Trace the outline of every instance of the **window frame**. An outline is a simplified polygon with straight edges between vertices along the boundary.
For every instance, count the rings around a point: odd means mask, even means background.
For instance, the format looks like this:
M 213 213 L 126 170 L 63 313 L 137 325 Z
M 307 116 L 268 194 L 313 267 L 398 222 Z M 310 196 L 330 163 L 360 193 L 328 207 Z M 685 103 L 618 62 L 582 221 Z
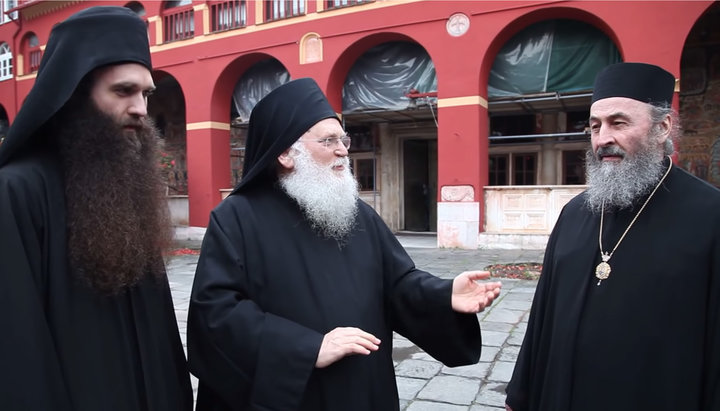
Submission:
M 323 3 L 324 10 L 333 10 L 365 4 L 367 4 L 376 1 L 374 0 L 325 0 Z
M 379 171 L 380 157 L 378 154 L 371 152 L 355 152 L 350 155 L 351 170 L 354 178 L 358 181 L 360 193 L 380 193 L 380 184 Z M 370 160 L 374 162 L 373 173 L 372 178 L 374 187 L 370 189 L 364 189 L 360 184 L 357 173 L 358 167 L 357 165 L 359 161 L 366 161 Z
M 0 24 L 4 24 L 12 21 L 17 20 L 18 16 L 17 10 L 12 12 L 9 16 L 4 13 L 18 6 L 18 0 L 0 0 L 1 5 L 0 10 Z
M 264 10 L 263 11 L 264 22 L 271 22 L 302 16 L 307 14 L 307 7 L 306 0 L 264 0 L 263 3 Z M 295 11 L 295 5 L 297 5 L 297 11 Z M 280 7 L 281 4 L 285 7 Z
M 210 19 L 210 33 L 216 33 L 246 27 L 248 20 L 247 0 L 216 0 L 209 3 Z
M 5 81 L 13 78 L 13 57 L 11 49 L 9 44 L 3 41 L 0 45 L 0 81 Z
M 174 6 L 168 5 L 172 2 L 167 1 L 163 3 L 163 7 L 161 14 L 163 33 L 163 44 L 190 39 L 194 38 L 196 29 L 195 24 L 195 18 L 194 7 L 192 3 Z M 181 26 L 180 30 L 177 29 Z

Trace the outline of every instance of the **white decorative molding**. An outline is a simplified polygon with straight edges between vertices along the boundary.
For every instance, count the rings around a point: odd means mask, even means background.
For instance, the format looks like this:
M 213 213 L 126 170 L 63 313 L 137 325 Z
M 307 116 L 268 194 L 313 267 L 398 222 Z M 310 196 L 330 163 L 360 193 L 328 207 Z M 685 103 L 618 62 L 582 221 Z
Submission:
M 469 185 L 463 185 L 461 186 L 443 186 L 441 189 L 441 200 L 451 202 L 470 202 L 474 201 L 474 188 Z
M 455 37 L 459 37 L 465 34 L 468 30 L 470 26 L 470 21 L 468 16 L 463 13 L 455 13 L 449 17 L 446 26 L 446 30 L 451 36 Z
M 563 207 L 574 197 L 584 190 L 586 186 L 506 186 L 502 187 L 485 187 L 485 234 L 535 234 L 546 235 L 550 233 Z

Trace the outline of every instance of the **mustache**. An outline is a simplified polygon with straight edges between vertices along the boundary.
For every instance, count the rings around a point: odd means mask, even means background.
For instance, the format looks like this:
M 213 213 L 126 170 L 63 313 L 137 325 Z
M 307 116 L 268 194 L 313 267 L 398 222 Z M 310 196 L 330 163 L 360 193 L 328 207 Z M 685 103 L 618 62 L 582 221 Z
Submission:
M 154 127 L 154 123 L 150 119 L 144 118 L 138 118 L 136 119 L 131 119 L 124 121 L 121 125 L 121 127 L 132 127 L 138 129 L 140 129 L 144 127 Z
M 347 156 L 345 157 L 339 158 L 334 161 L 333 162 L 331 166 L 332 167 L 339 166 L 343 166 L 347 168 L 350 166 L 350 162 L 348 157 Z
M 626 152 L 618 146 L 613 145 L 611 146 L 605 146 L 598 148 L 595 154 L 598 159 L 602 159 L 603 157 L 610 156 L 619 156 L 623 158 L 626 156 Z

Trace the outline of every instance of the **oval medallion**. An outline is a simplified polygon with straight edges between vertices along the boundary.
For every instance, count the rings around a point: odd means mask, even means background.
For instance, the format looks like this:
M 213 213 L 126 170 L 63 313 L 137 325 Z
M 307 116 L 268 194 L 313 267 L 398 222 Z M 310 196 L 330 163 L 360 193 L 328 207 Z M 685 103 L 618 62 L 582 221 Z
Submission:
M 595 274 L 598 279 L 603 280 L 608 278 L 610 274 L 611 270 L 611 269 L 610 265 L 606 262 L 603 261 L 596 266 L 596 269 Z

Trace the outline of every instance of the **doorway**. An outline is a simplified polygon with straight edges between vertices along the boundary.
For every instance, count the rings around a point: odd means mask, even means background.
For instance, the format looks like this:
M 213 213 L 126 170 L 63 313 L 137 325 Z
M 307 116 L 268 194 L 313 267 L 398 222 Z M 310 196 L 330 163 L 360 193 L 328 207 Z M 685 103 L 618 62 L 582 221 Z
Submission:
M 408 139 L 403 141 L 403 151 L 404 225 L 403 229 L 407 231 L 424 232 L 435 232 L 437 225 L 437 141 L 425 139 Z

